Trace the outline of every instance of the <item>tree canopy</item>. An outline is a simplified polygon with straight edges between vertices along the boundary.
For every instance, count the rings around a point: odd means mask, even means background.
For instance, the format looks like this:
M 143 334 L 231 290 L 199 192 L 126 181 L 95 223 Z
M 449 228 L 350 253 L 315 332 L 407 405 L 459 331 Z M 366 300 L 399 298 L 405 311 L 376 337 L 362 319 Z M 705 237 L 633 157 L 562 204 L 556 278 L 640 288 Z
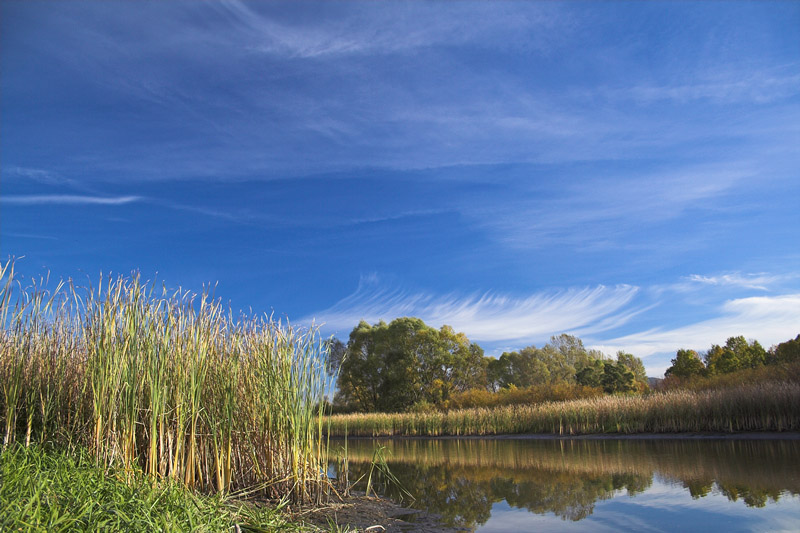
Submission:
M 703 362 L 697 352 L 693 350 L 679 349 L 676 354 L 676 356 L 672 361 L 672 366 L 667 369 L 665 373 L 666 376 L 675 376 L 681 378 L 686 378 L 697 375 L 701 375 L 705 369 Z
M 470 342 L 464 333 L 457 333 L 448 325 L 436 330 L 417 318 L 405 317 L 396 319 L 388 324 L 382 321 L 374 325 L 361 321 L 350 334 L 339 375 L 337 401 L 359 411 L 403 411 L 418 405 L 434 405 L 445 401 L 451 393 L 485 385 L 486 375 L 486 361 L 479 345 Z
M 693 350 L 679 349 L 672 361 L 672 366 L 666 370 L 665 375 L 683 379 L 695 376 L 711 376 L 730 373 L 746 369 L 755 368 L 770 364 L 783 363 L 800 360 L 800 335 L 792 339 L 771 348 L 768 352 L 755 340 L 749 341 L 743 336 L 729 337 L 724 345 L 712 345 L 702 356 L 702 361 L 699 354 Z
M 522 388 L 540 385 L 553 385 L 563 383 L 601 388 L 610 393 L 644 390 L 647 386 L 647 378 L 642 360 L 625 352 L 618 352 L 616 362 L 608 358 L 600 351 L 586 349 L 581 339 L 572 335 L 563 334 L 551 337 L 550 342 L 541 348 L 530 346 L 519 351 L 502 353 L 501 358 L 488 362 L 487 373 L 490 389 L 496 391 L 503 388 L 514 387 Z

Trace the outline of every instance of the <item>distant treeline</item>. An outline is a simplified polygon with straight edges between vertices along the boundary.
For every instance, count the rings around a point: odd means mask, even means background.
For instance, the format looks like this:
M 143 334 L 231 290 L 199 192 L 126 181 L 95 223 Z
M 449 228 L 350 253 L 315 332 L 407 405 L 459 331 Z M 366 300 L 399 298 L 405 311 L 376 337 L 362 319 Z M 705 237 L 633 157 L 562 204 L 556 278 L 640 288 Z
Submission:
M 503 353 L 499 358 L 487 357 L 480 346 L 446 325 L 438 329 L 428 326 L 420 318 L 402 317 L 388 323 L 381 321 L 373 326 L 362 320 L 351 332 L 347 344 L 335 338 L 329 342 L 329 372 L 338 375 L 338 388 L 334 401 L 335 412 L 393 412 L 424 411 L 471 407 L 482 407 L 595 397 L 602 394 L 639 393 L 648 391 L 648 381 L 642 359 L 621 350 L 612 358 L 597 350 L 587 349 L 580 338 L 565 334 L 554 336 L 543 347 L 529 346 L 516 351 Z M 800 360 L 800 335 L 796 338 L 765 351 L 757 341 L 749 342 L 742 337 L 731 337 L 724 347 L 713 346 L 705 355 L 706 364 L 695 351 L 680 349 L 667 375 L 672 386 L 693 375 L 711 375 L 780 362 Z
M 701 354 L 694 350 L 682 349 L 678 350 L 672 364 L 665 373 L 668 382 L 682 382 L 700 377 L 713 377 L 749 369 L 756 369 L 767 366 L 800 361 L 800 333 L 795 339 L 791 339 L 765 350 L 758 342 L 754 340 L 749 342 L 742 336 L 728 338 L 724 346 L 712 345 L 710 349 Z
M 584 398 L 606 393 L 640 392 L 647 389 L 647 379 L 642 361 L 631 354 L 620 352 L 613 359 L 596 350 L 587 350 L 580 338 L 564 334 L 552 337 L 543 348 L 529 346 L 517 351 L 503 353 L 499 358 L 487 357 L 480 346 L 446 325 L 437 330 L 418 318 L 405 317 L 372 325 L 362 321 L 354 328 L 346 344 L 335 338 L 329 343 L 331 373 L 338 373 L 338 389 L 334 404 L 338 411 L 381 412 L 416 411 L 473 405 L 477 398 L 498 393 L 510 400 L 501 403 L 516 403 L 516 390 L 524 389 L 529 397 L 532 389 L 549 392 L 562 399 Z M 498 403 L 487 399 L 482 404 Z

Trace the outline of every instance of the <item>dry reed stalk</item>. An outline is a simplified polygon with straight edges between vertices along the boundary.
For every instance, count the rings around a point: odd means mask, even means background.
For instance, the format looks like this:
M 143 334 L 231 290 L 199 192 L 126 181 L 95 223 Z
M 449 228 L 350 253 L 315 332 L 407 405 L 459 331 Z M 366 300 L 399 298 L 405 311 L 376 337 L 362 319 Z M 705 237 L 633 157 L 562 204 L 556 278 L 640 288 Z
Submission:
M 43 439 L 86 446 L 100 465 L 117 465 L 130 472 L 141 471 L 155 477 L 171 477 L 199 490 L 227 492 L 257 487 L 274 497 L 289 496 L 297 501 L 319 500 L 327 492 L 324 393 L 330 387 L 325 370 L 326 346 L 315 328 L 300 329 L 268 317 L 236 319 L 206 293 L 198 298 L 181 290 L 172 292 L 142 282 L 139 277 L 102 279 L 94 290 L 61 284 L 51 293 L 45 290 L 46 281 L 23 288 L 11 261 L 0 265 L 0 380 L 3 392 L 0 413 L 6 447 L 23 435 L 26 443 Z

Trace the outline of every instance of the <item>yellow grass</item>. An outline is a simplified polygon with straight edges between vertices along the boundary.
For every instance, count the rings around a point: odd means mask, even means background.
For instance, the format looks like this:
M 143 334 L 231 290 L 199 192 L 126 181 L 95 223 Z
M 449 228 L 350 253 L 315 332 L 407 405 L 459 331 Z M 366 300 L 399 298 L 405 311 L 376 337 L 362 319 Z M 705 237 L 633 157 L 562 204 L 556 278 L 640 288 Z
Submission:
M 329 418 L 331 436 L 405 436 L 482 435 L 534 433 L 561 435 L 574 435 L 608 433 L 634 434 L 639 433 L 776 431 L 800 430 L 800 383 L 778 382 L 744 386 L 732 389 L 696 391 L 678 390 L 639 396 L 612 396 L 557 402 L 489 408 L 462 409 L 446 412 L 385 414 L 381 413 L 336 415 Z
M 205 491 L 230 491 L 255 487 L 274 497 L 287 496 L 306 501 L 321 498 L 326 486 L 327 449 L 323 440 L 324 411 L 320 408 L 326 384 L 324 344 L 315 330 L 300 330 L 268 318 L 235 318 L 218 303 L 206 297 L 144 284 L 139 278 L 102 280 L 96 288 L 86 289 L 61 285 L 49 293 L 43 280 L 24 288 L 15 274 L 13 261 L 0 266 L 0 420 L 4 445 L 36 441 L 79 444 L 91 450 L 99 464 L 143 471 L 157 478 L 171 478 Z

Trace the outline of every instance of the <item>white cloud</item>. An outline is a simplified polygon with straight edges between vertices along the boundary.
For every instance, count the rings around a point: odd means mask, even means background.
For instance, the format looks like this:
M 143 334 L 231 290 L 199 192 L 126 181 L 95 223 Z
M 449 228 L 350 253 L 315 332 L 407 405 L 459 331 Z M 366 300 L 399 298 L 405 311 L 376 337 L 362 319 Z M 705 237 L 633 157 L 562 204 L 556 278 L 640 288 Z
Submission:
M 35 181 L 40 183 L 53 184 L 66 182 L 66 180 L 55 172 L 49 170 L 34 168 L 13 166 L 4 171 L 7 176 L 11 176 Z
M 127 196 L 105 197 L 77 195 L 17 195 L 4 197 L 0 199 L 4 203 L 15 205 L 43 205 L 50 204 L 73 205 L 117 205 L 126 204 L 143 200 L 138 196 Z
M 744 274 L 736 272 L 737 273 L 724 274 L 713 276 L 705 276 L 694 274 L 688 276 L 688 280 L 692 282 L 706 285 L 719 286 L 730 286 L 769 291 L 769 286 L 788 278 L 786 276 L 772 275 L 764 273 L 752 273 Z
M 489 293 L 467 296 L 453 294 L 437 296 L 384 287 L 376 275 L 362 277 L 357 290 L 331 307 L 305 318 L 300 322 L 324 324 L 323 329 L 344 336 L 362 319 L 370 323 L 406 316 L 415 316 L 436 327 L 447 324 L 488 348 L 490 354 L 513 350 L 563 332 L 571 333 L 583 338 L 587 345 L 608 354 L 622 350 L 644 358 L 650 375 L 661 375 L 668 365 L 669 358 L 680 348 L 706 350 L 713 344 L 722 344 L 728 337 L 742 335 L 749 339 L 756 339 L 766 348 L 800 334 L 800 293 L 735 298 L 720 304 L 710 312 L 714 317 L 671 328 L 653 328 L 613 338 L 603 338 L 603 333 L 628 325 L 651 309 L 663 304 L 661 291 L 641 291 L 638 287 L 627 285 L 575 288 L 537 292 L 526 297 L 513 297 Z M 740 289 L 788 276 L 760 275 L 730 275 L 729 284 Z M 700 288 L 708 286 L 710 277 L 699 277 Z M 649 302 L 643 303 L 634 300 L 640 294 Z
M 727 301 L 720 307 L 720 316 L 692 324 L 671 329 L 655 328 L 596 343 L 595 347 L 608 353 L 624 350 L 642 357 L 659 353 L 673 353 L 681 348 L 706 350 L 713 344 L 723 343 L 728 337 L 742 335 L 749 339 L 756 339 L 766 348 L 796 336 L 800 331 L 800 293 L 775 296 L 764 296 L 740 298 Z
M 694 100 L 702 100 L 726 104 L 745 101 L 749 102 L 764 103 L 793 96 L 800 92 L 800 75 L 794 74 L 797 64 L 770 71 L 761 70 L 756 72 L 734 71 L 723 73 L 715 78 L 695 83 L 664 85 L 644 84 L 635 86 L 625 91 L 629 97 L 640 102 L 649 103 L 660 100 L 670 100 L 683 103 Z
M 498 208 L 463 209 L 464 216 L 473 218 L 476 223 L 495 231 L 502 242 L 509 246 L 523 248 L 548 246 L 568 242 L 598 247 L 598 235 L 607 236 L 606 246 L 621 246 L 620 234 L 641 229 L 643 224 L 653 224 L 681 217 L 690 209 L 709 204 L 710 200 L 733 194 L 751 182 L 750 178 L 756 174 L 753 164 L 740 160 L 719 164 L 697 165 L 639 174 L 607 177 L 584 177 L 543 201 L 540 195 L 532 193 L 519 194 L 519 199 Z M 592 227 L 592 232 L 586 232 L 585 227 Z
M 417 316 L 432 326 L 450 325 L 477 341 L 522 341 L 547 337 L 558 333 L 605 324 L 606 328 L 618 326 L 633 315 L 629 312 L 613 317 L 622 308 L 630 303 L 639 289 L 628 285 L 608 287 L 602 285 L 592 288 L 577 288 L 537 293 L 520 298 L 488 293 L 469 296 L 452 295 L 436 296 L 382 288 L 376 276 L 363 277 L 356 291 L 333 306 L 303 319 L 307 322 L 325 323 L 325 329 L 346 333 L 362 319 L 373 324 L 382 319 L 388 321 L 401 316 Z
M 559 7 L 540 5 L 517 6 L 513 9 L 505 9 L 480 3 L 449 5 L 445 8 L 436 4 L 415 4 L 411 10 L 406 4 L 386 3 L 377 8 L 368 4 L 352 4 L 338 16 L 329 10 L 325 24 L 291 23 L 260 12 L 258 5 L 231 0 L 222 4 L 227 11 L 227 15 L 238 23 L 236 39 L 245 38 L 253 51 L 290 57 L 311 58 L 357 54 L 394 53 L 442 44 L 448 45 L 474 43 L 484 46 L 498 45 L 507 46 L 523 38 L 527 45 L 547 49 L 572 29 L 572 23 Z M 556 23 L 560 24 L 561 35 L 545 37 L 532 29 L 551 29 Z

